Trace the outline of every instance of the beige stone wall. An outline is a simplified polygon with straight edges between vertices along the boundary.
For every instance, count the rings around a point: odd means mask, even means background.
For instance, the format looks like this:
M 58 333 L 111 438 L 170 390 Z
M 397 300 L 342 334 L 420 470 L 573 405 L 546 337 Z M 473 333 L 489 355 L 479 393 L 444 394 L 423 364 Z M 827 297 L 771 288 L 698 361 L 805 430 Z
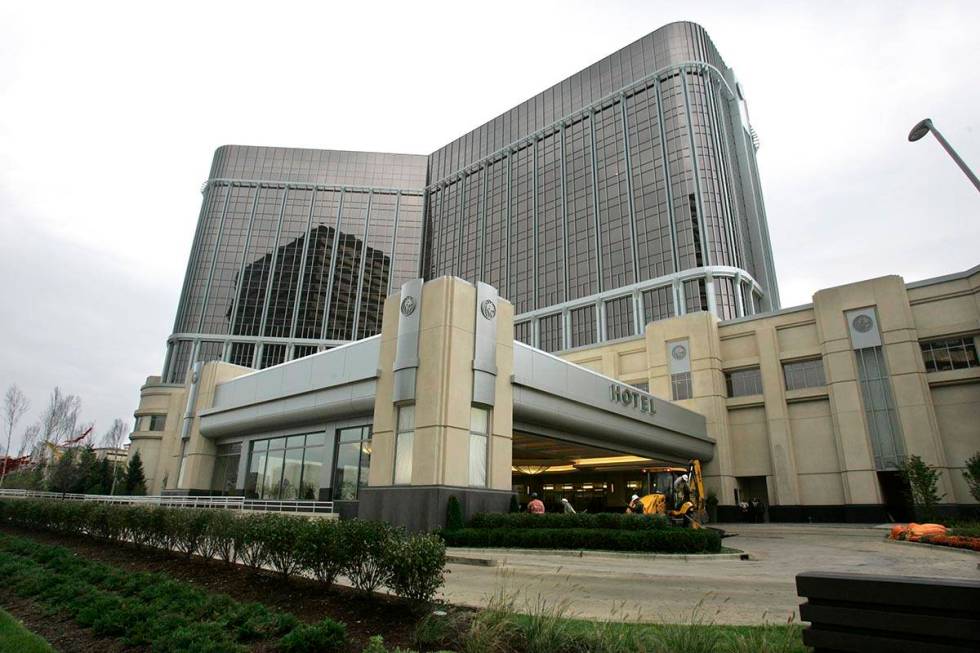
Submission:
M 159 494 L 165 487 L 174 488 L 177 480 L 176 463 L 179 450 L 179 435 L 181 418 L 186 401 L 186 390 L 184 386 L 161 383 L 160 377 L 149 377 L 140 392 L 140 403 L 135 413 L 136 417 L 155 415 L 166 415 L 165 429 L 161 431 L 138 430 L 131 434 L 130 456 L 139 451 L 147 481 L 147 490 L 151 495 Z
M 476 287 L 454 277 L 443 277 L 423 284 L 419 341 L 419 366 L 417 370 L 415 428 L 411 485 L 438 485 L 464 487 L 468 485 L 468 457 L 476 311 Z M 373 447 L 369 477 L 369 486 L 393 485 L 395 457 L 395 423 L 397 408 L 392 402 L 393 366 L 396 350 L 400 292 L 386 299 L 382 329 L 378 385 L 374 412 Z M 513 364 L 513 307 L 502 298 L 497 305 L 497 369 L 495 406 L 492 411 L 488 487 L 507 491 L 511 486 L 512 395 L 510 380 Z
M 734 502 L 735 477 L 765 476 L 770 502 L 775 505 L 876 504 L 882 502 L 845 312 L 875 305 L 896 408 L 907 452 L 917 455 L 943 471 L 941 489 L 948 502 L 973 503 L 961 474 L 966 459 L 980 449 L 980 368 L 926 374 L 919 341 L 948 336 L 980 337 L 980 271 L 908 287 L 902 278 L 893 275 L 817 291 L 811 305 L 724 324 L 705 312 L 647 324 L 643 337 L 567 352 L 562 357 L 628 383 L 647 381 L 651 393 L 670 400 L 671 388 L 666 356 L 669 342 L 689 338 L 694 397 L 678 403 L 706 415 L 709 435 L 717 441 L 715 459 L 705 466 L 705 482 L 726 505 Z M 782 365 L 788 361 L 822 358 L 827 382 L 825 387 L 786 391 Z M 757 366 L 761 371 L 763 394 L 751 397 L 727 398 L 723 372 Z
M 185 453 L 187 459 L 183 482 L 178 485 L 178 472 L 180 464 L 180 441 L 190 382 L 185 385 L 162 384 L 159 377 L 149 377 L 141 390 L 140 404 L 135 412 L 135 416 L 166 415 L 166 425 L 163 431 L 134 431 L 131 436 L 130 456 L 139 451 L 147 478 L 147 489 L 150 494 L 159 494 L 166 489 L 206 489 L 210 487 L 215 451 L 214 443 L 200 435 L 198 412 L 212 405 L 216 384 L 252 371 L 248 368 L 219 362 L 211 362 L 204 365 L 201 371 L 197 398 L 194 409 L 194 417 Z

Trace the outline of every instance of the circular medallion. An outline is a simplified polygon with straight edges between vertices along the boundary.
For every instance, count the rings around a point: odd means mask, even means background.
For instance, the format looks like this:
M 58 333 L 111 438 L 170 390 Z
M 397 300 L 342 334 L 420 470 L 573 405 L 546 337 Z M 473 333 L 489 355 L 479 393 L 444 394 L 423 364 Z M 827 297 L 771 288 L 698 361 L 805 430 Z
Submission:
M 403 315 L 408 316 L 412 315 L 416 309 L 417 303 L 414 297 L 410 296 L 406 296 L 402 301 L 400 306 L 400 310 Z
M 494 302 L 490 299 L 485 299 L 481 304 L 480 309 L 483 316 L 486 320 L 491 320 L 495 317 L 496 313 L 496 308 Z
M 687 353 L 686 348 L 682 345 L 677 345 L 672 348 L 671 353 L 672 357 L 676 360 L 682 360 L 686 357 Z
M 863 314 L 855 317 L 852 321 L 852 325 L 855 330 L 860 333 L 865 333 L 869 331 L 873 328 L 874 324 L 873 320 L 867 315 Z

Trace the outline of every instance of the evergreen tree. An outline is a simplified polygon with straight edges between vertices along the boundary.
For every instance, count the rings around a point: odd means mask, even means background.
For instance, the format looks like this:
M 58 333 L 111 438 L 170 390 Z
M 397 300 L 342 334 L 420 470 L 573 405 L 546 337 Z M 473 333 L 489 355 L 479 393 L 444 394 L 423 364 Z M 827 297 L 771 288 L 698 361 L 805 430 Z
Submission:
M 77 481 L 79 467 L 77 463 L 77 457 L 75 449 L 69 448 L 64 451 L 58 460 L 54 462 L 48 482 L 50 491 L 64 493 L 68 493 L 72 492 Z
M 100 494 L 99 462 L 91 443 L 82 448 L 78 458 L 78 468 L 72 492 L 82 494 Z
M 147 494 L 146 481 L 140 454 L 137 450 L 130 459 L 127 470 L 126 479 L 126 493 L 130 495 L 142 496 Z
M 112 486 L 113 474 L 112 465 L 106 456 L 99 460 L 97 471 L 97 481 L 90 490 L 90 493 L 104 495 L 109 494 Z

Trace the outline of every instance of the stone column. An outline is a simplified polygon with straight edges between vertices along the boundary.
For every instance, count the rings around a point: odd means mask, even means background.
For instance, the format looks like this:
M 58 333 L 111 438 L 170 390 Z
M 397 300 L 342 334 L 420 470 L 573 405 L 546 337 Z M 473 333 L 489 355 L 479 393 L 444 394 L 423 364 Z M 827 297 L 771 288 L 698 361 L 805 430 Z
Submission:
M 369 486 L 360 490 L 359 518 L 381 519 L 419 531 L 444 526 L 449 496 L 459 498 L 466 516 L 485 511 L 505 511 L 510 503 L 511 485 L 512 398 L 510 380 L 513 363 L 513 305 L 496 296 L 496 291 L 483 283 L 478 287 L 454 277 L 444 277 L 422 284 L 412 281 L 386 300 L 382 328 Z M 469 475 L 470 417 L 474 404 L 492 411 L 486 487 L 471 486 Z M 396 424 L 399 407 L 415 404 L 415 421 L 410 484 L 395 484 Z

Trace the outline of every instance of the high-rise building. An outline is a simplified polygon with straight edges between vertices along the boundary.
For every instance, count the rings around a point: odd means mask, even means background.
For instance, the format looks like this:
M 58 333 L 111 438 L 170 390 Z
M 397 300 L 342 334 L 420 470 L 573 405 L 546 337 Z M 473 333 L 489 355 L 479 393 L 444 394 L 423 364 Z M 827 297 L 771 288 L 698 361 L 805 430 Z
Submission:
M 756 142 L 739 85 L 701 26 L 676 22 L 655 31 L 444 146 L 429 156 L 234 146 L 218 148 L 204 192 L 201 214 L 164 370 L 167 382 L 182 382 L 192 361 L 222 360 L 262 368 L 379 332 L 383 296 L 409 278 L 451 275 L 492 284 L 515 305 L 516 338 L 552 353 L 636 335 L 651 321 L 704 310 L 726 320 L 780 307 L 755 157 Z

